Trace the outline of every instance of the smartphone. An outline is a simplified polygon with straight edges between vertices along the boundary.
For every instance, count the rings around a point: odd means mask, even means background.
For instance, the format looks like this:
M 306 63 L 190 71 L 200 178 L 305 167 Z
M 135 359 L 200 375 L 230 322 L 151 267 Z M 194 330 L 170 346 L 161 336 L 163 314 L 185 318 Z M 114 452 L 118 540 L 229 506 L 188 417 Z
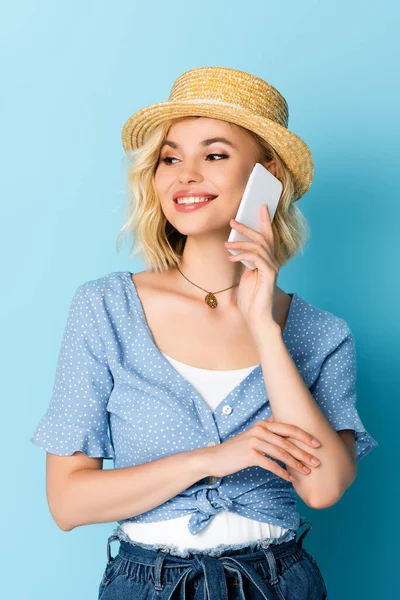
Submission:
M 258 232 L 261 232 L 261 215 L 260 210 L 263 204 L 267 203 L 271 222 L 272 223 L 283 188 L 282 183 L 265 167 L 260 163 L 256 163 L 250 175 L 235 217 L 235 220 L 253 229 Z M 234 229 L 232 229 L 227 241 L 231 242 L 236 241 L 252 241 L 245 236 Z M 242 260 L 241 262 L 248 268 L 252 270 L 256 268 L 252 261 Z M 244 251 L 242 249 L 229 249 L 229 252 L 234 255 Z

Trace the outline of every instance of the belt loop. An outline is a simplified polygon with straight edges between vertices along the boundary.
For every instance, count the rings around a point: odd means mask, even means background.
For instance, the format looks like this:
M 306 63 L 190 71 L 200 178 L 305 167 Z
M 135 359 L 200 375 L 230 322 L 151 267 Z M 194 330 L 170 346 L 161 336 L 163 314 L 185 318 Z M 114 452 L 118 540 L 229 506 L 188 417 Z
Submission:
M 163 563 L 166 557 L 166 556 L 165 552 L 159 549 L 157 551 L 157 556 L 155 562 L 155 590 L 157 591 L 161 591 L 163 590 L 162 579 L 162 571 Z
M 268 546 L 267 548 L 263 547 L 262 550 L 264 551 L 268 564 L 270 572 L 270 583 L 271 585 L 275 585 L 278 581 L 279 580 L 278 575 L 277 565 L 275 557 L 270 547 Z
M 111 542 L 119 539 L 117 535 L 113 534 L 108 538 L 107 543 L 107 562 L 110 563 L 114 561 L 114 557 L 112 557 L 111 552 Z
M 267 559 L 270 572 L 270 578 L 269 582 L 271 586 L 274 586 L 275 596 L 280 600 L 285 600 L 281 588 L 279 584 L 279 576 L 276 559 L 274 554 L 270 546 L 266 547 L 261 547 Z
M 305 537 L 309 532 L 312 528 L 312 525 L 310 521 L 308 521 L 304 520 L 301 524 L 300 527 L 304 524 L 308 526 L 301 534 L 298 539 L 297 542 L 297 543 L 301 549 L 302 548 L 304 539 Z

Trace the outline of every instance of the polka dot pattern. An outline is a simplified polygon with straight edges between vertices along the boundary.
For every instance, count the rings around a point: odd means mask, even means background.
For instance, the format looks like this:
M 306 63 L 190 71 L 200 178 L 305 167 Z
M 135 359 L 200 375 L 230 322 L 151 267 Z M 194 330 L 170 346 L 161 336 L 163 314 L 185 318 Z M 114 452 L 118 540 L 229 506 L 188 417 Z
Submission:
M 223 442 L 272 414 L 264 383 L 261 364 L 256 367 L 212 410 L 194 386 L 173 366 L 156 345 L 130 272 L 114 272 L 83 284 L 77 288 L 71 303 L 59 353 L 52 398 L 30 441 L 51 453 L 67 457 L 80 450 L 88 456 L 114 460 L 114 468 L 120 468 L 142 464 L 169 455 Z M 354 338 L 347 322 L 329 312 L 318 309 L 293 292 L 289 314 L 282 334 L 285 344 L 310 392 L 335 430 L 350 429 L 355 430 L 357 462 L 378 445 L 364 427 L 356 409 L 356 359 Z M 297 497 L 293 484 L 260 467 L 250 467 L 214 481 L 204 478 L 161 505 L 139 515 L 118 522 L 156 522 L 190 514 L 188 528 L 193 535 L 201 531 L 219 510 L 228 510 L 248 518 L 297 531 L 302 519 L 296 509 Z M 233 410 L 228 413 L 222 409 L 228 403 Z M 274 458 L 284 469 L 286 464 Z

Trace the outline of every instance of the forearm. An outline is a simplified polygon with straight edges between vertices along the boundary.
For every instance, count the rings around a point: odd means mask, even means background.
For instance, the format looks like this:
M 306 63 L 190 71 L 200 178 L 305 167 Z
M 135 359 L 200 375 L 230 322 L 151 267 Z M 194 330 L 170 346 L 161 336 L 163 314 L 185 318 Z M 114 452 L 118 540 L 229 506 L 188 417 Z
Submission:
M 63 515 L 62 529 L 68 531 L 82 525 L 117 521 L 141 514 L 169 500 L 204 477 L 202 455 L 206 449 L 201 448 L 161 458 L 151 462 L 131 467 L 112 469 L 84 469 L 73 472 L 69 476 L 62 502 L 64 506 L 59 512 Z
M 287 466 L 287 470 L 296 478 L 293 484 L 300 497 L 310 506 L 319 507 L 328 506 L 335 503 L 354 480 L 356 473 L 356 466 L 343 442 L 324 415 L 305 384 L 283 340 L 280 327 L 273 323 L 261 328 L 263 335 L 258 341 L 264 380 L 272 411 L 275 421 L 296 425 L 316 437 L 321 443 L 320 447 L 312 449 L 311 453 L 319 459 L 321 464 L 317 467 L 311 467 L 311 473 L 304 475 L 292 467 Z M 289 437 L 288 440 L 309 453 L 310 447 L 298 440 Z

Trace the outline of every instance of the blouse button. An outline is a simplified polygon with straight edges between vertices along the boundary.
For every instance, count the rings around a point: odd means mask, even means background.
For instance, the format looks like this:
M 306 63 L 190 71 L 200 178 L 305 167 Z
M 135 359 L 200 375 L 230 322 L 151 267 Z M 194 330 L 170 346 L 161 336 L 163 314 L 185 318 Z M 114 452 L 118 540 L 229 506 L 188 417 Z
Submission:
M 206 445 L 210 447 L 212 446 L 215 446 L 216 444 L 215 442 L 211 441 Z
M 227 415 L 231 414 L 232 410 L 232 407 L 229 405 L 227 404 L 223 406 L 222 411 L 225 414 L 229 414 Z
M 218 478 L 214 476 L 210 476 L 209 481 L 210 479 L 210 483 L 216 483 L 218 480 Z

